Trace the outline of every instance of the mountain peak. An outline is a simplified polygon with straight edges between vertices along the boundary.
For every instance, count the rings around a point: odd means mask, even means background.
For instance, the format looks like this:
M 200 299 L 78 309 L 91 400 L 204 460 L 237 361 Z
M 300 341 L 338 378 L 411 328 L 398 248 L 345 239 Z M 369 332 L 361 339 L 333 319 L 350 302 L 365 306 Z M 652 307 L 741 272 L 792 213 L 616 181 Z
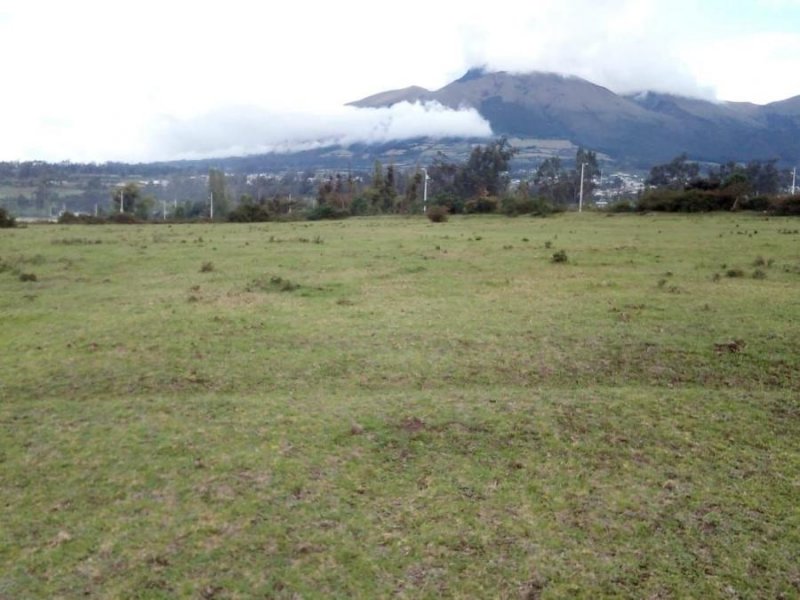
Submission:
M 488 72 L 485 66 L 471 68 L 460 78 L 455 81 L 455 83 L 462 83 L 467 82 L 473 80 L 479 79 L 489 73 Z
M 647 163 L 666 160 L 685 152 L 694 159 L 721 162 L 779 157 L 785 163 L 800 161 L 800 97 L 763 106 L 749 104 L 717 102 L 665 93 L 646 91 L 638 94 L 620 95 L 585 79 L 549 72 L 520 73 L 490 70 L 481 66 L 471 68 L 457 80 L 435 91 L 414 87 L 377 94 L 350 104 L 362 107 L 390 106 L 402 102 L 434 101 L 453 109 L 468 107 L 477 110 L 496 134 L 539 140 L 566 140 L 613 157 Z

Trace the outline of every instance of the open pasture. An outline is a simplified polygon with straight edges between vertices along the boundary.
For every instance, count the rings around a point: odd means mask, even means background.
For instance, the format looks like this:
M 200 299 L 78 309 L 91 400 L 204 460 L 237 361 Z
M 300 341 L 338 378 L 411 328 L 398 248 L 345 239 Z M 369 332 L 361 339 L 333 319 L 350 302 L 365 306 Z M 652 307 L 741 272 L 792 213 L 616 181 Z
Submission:
M 438 225 L 419 218 L 367 218 L 339 222 L 120 226 L 31 226 L 0 233 L 0 598 L 441 598 L 795 598 L 800 589 L 800 221 L 747 215 L 694 216 L 566 214 L 551 218 L 459 217 Z

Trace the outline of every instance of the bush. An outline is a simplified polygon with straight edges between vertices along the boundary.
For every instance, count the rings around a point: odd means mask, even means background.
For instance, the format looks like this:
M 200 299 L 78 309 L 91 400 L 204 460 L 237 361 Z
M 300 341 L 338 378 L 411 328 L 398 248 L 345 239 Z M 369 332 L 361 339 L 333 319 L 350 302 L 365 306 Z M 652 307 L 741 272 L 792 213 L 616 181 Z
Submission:
M 246 290 L 249 292 L 254 292 L 258 291 L 269 292 L 275 291 L 280 292 L 292 292 L 301 288 L 301 285 L 279 276 L 273 276 L 268 278 L 264 277 L 260 277 L 254 280 L 247 286 Z
M 213 262 L 208 261 L 203 263 L 200 269 L 201 274 L 202 273 L 213 272 L 215 268 Z
M 529 198 L 520 198 L 511 196 L 507 196 L 503 198 L 501 205 L 501 211 L 508 216 L 530 215 L 541 216 L 546 216 L 557 211 L 556 207 L 549 201 L 543 197 Z
M 718 190 L 710 191 L 696 189 L 682 190 L 652 189 L 645 192 L 639 202 L 637 208 L 642 211 L 685 212 L 693 213 L 698 212 L 706 212 L 718 210 L 731 210 L 736 199 Z
M 37 276 L 33 273 L 20 273 L 19 278 L 20 281 L 27 282 L 35 282 L 38 280 Z
M 431 206 L 441 206 L 447 209 L 449 214 L 459 214 L 464 212 L 465 204 L 463 200 L 454 194 L 449 192 L 440 192 L 431 199 Z
M 115 224 L 136 224 L 140 222 L 135 216 L 129 213 L 113 213 L 108 217 L 107 222 Z
M 58 219 L 58 224 L 102 224 L 108 222 L 104 218 L 92 215 L 80 214 L 82 215 L 77 215 L 68 211 L 61 214 Z
M 370 204 L 368 200 L 365 196 L 361 195 L 354 198 L 350 205 L 350 211 L 351 215 L 356 216 L 367 215 L 370 210 Z
M 11 228 L 16 227 L 16 221 L 14 217 L 9 214 L 5 208 L 0 207 L 0 228 Z
M 568 257 L 565 251 L 563 249 L 557 251 L 552 255 L 551 262 L 556 263 L 564 263 L 568 262 Z
M 328 204 L 324 204 L 316 207 L 307 214 L 307 219 L 312 221 L 319 220 L 324 220 L 328 219 L 333 220 L 344 219 L 350 216 L 350 213 L 344 209 L 340 209 Z
M 269 211 L 266 205 L 249 202 L 242 202 L 233 210 L 227 216 L 228 221 L 233 222 L 243 222 L 247 223 L 256 222 L 264 222 L 272 220 L 272 216 Z
M 427 210 L 427 217 L 431 222 L 438 223 L 446 222 L 449 218 L 448 209 L 443 206 L 434 206 Z
M 464 204 L 464 213 L 492 213 L 497 211 L 499 204 L 497 197 L 487 196 L 480 196 L 469 200 Z
M 635 208 L 634 204 L 629 200 L 625 199 L 621 199 L 614 202 L 610 204 L 606 207 L 606 211 L 613 213 L 624 213 L 633 212 Z
M 769 212 L 775 215 L 782 216 L 800 216 L 800 193 L 792 196 L 786 196 L 773 199 L 773 201 L 769 209 Z
M 739 201 L 739 207 L 740 210 L 763 212 L 769 210 L 773 203 L 773 199 L 767 196 L 758 196 L 751 198 L 745 198 Z

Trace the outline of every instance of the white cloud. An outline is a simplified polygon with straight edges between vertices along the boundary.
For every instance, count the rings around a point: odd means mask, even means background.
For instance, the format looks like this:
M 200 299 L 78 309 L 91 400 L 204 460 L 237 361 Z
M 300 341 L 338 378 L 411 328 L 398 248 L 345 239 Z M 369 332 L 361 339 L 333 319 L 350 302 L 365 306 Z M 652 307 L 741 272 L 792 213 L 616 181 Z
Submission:
M 140 0 L 136 3 L 104 0 L 0 0 L 0 56 L 5 57 L 3 101 L 0 116 L 0 159 L 33 158 L 86 160 L 123 159 L 142 160 L 164 155 L 166 147 L 192 151 L 161 136 L 154 147 L 151 132 L 167 123 L 199 123 L 211 115 L 231 114 L 242 105 L 273 115 L 322 114 L 321 118 L 302 117 L 324 126 L 344 103 L 381 91 L 415 84 L 437 89 L 478 64 L 515 71 L 537 69 L 581 76 L 619 92 L 652 89 L 699 96 L 772 101 L 800 93 L 797 75 L 798 47 L 791 17 L 800 18 L 797 0 L 741 0 L 735 10 L 719 10 L 719 2 L 700 3 L 689 0 L 546 0 L 443 3 L 409 0 L 399 5 L 378 6 L 365 0 L 266 2 L 235 0 L 218 3 L 207 0 Z M 184 133 L 182 140 L 194 139 L 196 153 L 217 144 L 219 136 L 207 140 Z M 447 113 L 429 113 L 423 122 L 433 129 L 433 121 L 451 118 Z
M 697 78 L 711 83 L 718 91 L 719 97 L 733 101 L 748 101 L 762 104 L 791 97 L 800 93 L 800 34 L 786 33 L 756 33 L 732 36 L 721 39 L 704 42 L 688 47 L 686 51 L 687 57 L 701 55 L 705 60 L 695 62 L 693 68 Z
M 265 152 L 279 152 L 301 150 L 337 144 L 348 145 L 356 143 L 381 143 L 391 140 L 402 140 L 425 136 L 440 137 L 486 137 L 491 135 L 491 127 L 474 109 L 451 110 L 437 103 L 415 104 L 404 102 L 388 108 L 371 109 L 348 107 L 341 107 L 323 113 L 275 112 L 249 107 L 227 108 L 184 120 L 164 119 L 154 133 L 153 145 L 162 157 L 192 158 Z

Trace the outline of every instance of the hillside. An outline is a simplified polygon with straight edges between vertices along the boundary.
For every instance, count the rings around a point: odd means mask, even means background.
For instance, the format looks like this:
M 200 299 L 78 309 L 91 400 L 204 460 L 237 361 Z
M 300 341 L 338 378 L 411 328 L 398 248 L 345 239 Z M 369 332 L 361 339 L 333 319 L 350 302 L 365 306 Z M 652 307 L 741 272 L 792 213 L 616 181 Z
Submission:
M 668 159 L 684 151 L 696 160 L 718 161 L 779 158 L 784 163 L 800 162 L 800 96 L 783 101 L 761 106 L 747 103 L 716 102 L 652 92 L 625 96 L 580 78 L 540 72 L 517 74 L 476 69 L 435 92 L 416 87 L 380 93 L 350 104 L 359 107 L 390 106 L 399 102 L 436 101 L 451 108 L 472 107 L 488 120 L 496 134 L 522 138 L 567 140 L 575 144 L 590 147 L 614 158 L 647 164 Z

